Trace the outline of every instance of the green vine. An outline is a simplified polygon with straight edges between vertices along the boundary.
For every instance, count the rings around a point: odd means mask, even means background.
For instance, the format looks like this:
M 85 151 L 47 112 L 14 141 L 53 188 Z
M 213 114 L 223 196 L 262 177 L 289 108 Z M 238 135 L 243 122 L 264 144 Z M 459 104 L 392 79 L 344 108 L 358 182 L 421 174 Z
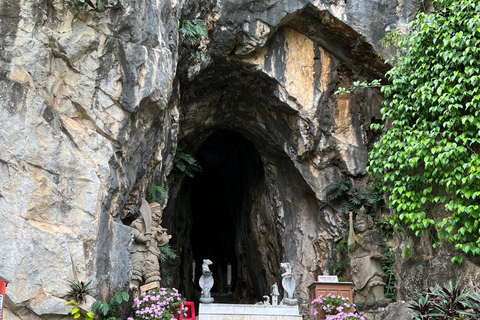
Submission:
M 424 235 L 429 228 L 436 228 L 439 238 L 453 244 L 456 250 L 471 255 L 480 255 L 480 155 L 480 2 L 468 0 L 436 0 L 435 4 L 439 10 L 429 15 L 420 12 L 412 25 L 413 32 L 399 42 L 406 50 L 407 54 L 397 59 L 395 67 L 387 73 L 391 83 L 381 89 L 386 98 L 382 112 L 387 131 L 375 145 L 370 155 L 369 172 L 383 182 L 383 189 L 389 196 L 388 206 L 395 211 L 390 223 L 398 230 L 405 228 L 417 236 Z M 441 203 L 447 215 L 442 219 L 436 220 L 437 213 L 432 208 Z M 381 125 L 373 124 L 372 129 L 383 129 Z M 461 263 L 461 257 L 455 257 L 451 261 Z
M 340 87 L 333 93 L 337 95 L 349 94 L 354 91 L 360 88 L 366 88 L 381 87 L 381 80 L 379 79 L 375 79 L 370 82 L 364 81 L 354 81 L 352 85 L 348 88 Z

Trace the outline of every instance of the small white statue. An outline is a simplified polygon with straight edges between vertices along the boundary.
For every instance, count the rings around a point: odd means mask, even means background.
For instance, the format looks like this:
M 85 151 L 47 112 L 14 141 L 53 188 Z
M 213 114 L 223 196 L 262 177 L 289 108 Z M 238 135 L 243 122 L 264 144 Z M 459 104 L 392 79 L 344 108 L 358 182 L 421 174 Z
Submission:
M 211 303 L 215 300 L 211 296 L 210 291 L 213 286 L 214 282 L 213 278 L 212 273 L 209 269 L 209 265 L 213 264 L 212 263 L 209 259 L 205 259 L 203 260 L 202 269 L 202 275 L 199 280 L 199 286 L 201 287 L 202 291 L 202 295 L 200 298 L 200 302 L 205 303 Z
M 274 283 L 271 288 L 271 293 L 272 305 L 278 305 L 278 298 L 280 295 L 278 290 L 278 286 L 277 283 Z
M 285 263 L 281 263 L 281 268 L 285 268 L 285 272 L 282 275 L 282 285 L 284 289 L 284 290 L 287 294 L 287 296 L 283 298 L 281 304 L 290 305 L 297 305 L 298 301 L 298 300 L 293 298 L 293 296 L 295 288 L 295 281 L 292 275 L 291 267 L 290 263 L 286 262 Z

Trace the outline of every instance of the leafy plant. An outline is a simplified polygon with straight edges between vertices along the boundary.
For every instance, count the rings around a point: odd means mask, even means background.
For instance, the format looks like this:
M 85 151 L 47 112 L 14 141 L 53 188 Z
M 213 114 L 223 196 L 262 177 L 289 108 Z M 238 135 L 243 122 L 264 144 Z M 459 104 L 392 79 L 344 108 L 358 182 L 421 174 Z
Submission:
M 85 283 L 82 281 L 68 281 L 70 285 L 71 290 L 67 293 L 67 297 L 72 299 L 76 302 L 78 303 L 85 302 L 86 298 L 87 295 L 91 295 L 93 292 L 94 288 L 90 288 L 91 281 L 87 282 L 89 283 Z
M 177 255 L 175 251 L 171 248 L 169 244 L 165 245 L 167 246 L 160 247 L 158 248 L 160 253 L 159 257 L 160 263 L 164 263 L 169 260 L 173 260 L 176 259 Z M 173 278 L 165 272 L 165 268 L 161 268 L 161 284 L 165 286 L 172 284 Z
M 149 183 L 147 190 L 149 203 L 158 202 L 163 206 L 168 198 L 168 194 L 165 189 L 156 185 L 152 183 Z
M 312 306 L 317 309 L 322 311 L 326 314 L 331 315 L 335 315 L 344 312 L 344 311 L 352 308 L 354 306 L 350 303 L 349 299 L 344 297 L 340 295 L 334 295 L 330 293 L 326 295 L 322 294 L 311 302 Z M 318 310 L 314 311 L 314 315 L 318 315 Z
M 94 320 L 94 315 L 92 312 L 88 312 L 84 310 L 79 306 L 77 302 L 73 301 L 70 301 L 65 304 L 72 306 L 73 306 L 71 313 L 74 319 L 79 319 L 81 318 L 85 320 Z
M 477 293 L 468 295 L 466 299 L 462 301 L 461 302 L 467 311 L 462 311 L 461 313 L 465 315 L 473 317 L 476 319 L 480 319 L 480 294 L 477 290 Z
M 383 201 L 382 189 L 377 185 L 373 185 L 367 188 L 362 188 L 362 186 L 352 183 L 350 179 L 347 178 L 331 184 L 324 189 L 327 195 L 327 199 L 332 200 L 341 200 L 342 208 L 343 212 L 346 214 L 351 211 L 358 214 L 362 206 L 366 206 L 371 208 L 377 204 L 381 204 Z
M 208 37 L 208 32 L 204 20 L 199 19 L 191 20 L 187 20 L 179 19 L 179 31 L 182 36 L 182 46 L 190 52 L 192 56 L 197 58 L 201 60 L 204 60 L 206 56 L 204 49 L 201 49 L 201 43 L 203 39 Z
M 404 259 L 411 256 L 412 254 L 411 250 L 411 246 L 408 244 L 402 244 L 401 246 L 402 254 L 402 258 Z
M 175 319 L 185 311 L 181 306 L 185 301 L 176 288 L 160 288 L 144 293 L 146 292 L 141 293 L 140 297 L 134 299 L 134 305 L 135 315 L 126 319 L 128 320 L 168 320 Z
M 396 61 L 396 66 L 387 73 L 391 84 L 381 88 L 386 98 L 382 112 L 386 126 L 372 124 L 372 130 L 387 129 L 369 155 L 369 172 L 382 182 L 384 190 L 389 197 L 388 207 L 395 211 L 390 221 L 397 230 L 406 229 L 416 236 L 425 235 L 430 228 L 435 228 L 440 239 L 452 244 L 456 250 L 469 255 L 480 255 L 480 206 L 478 202 L 480 195 L 480 61 L 480 35 L 479 2 L 468 0 L 435 0 L 437 11 L 429 15 L 420 12 L 412 24 L 413 32 L 399 43 L 408 52 Z M 443 204 L 446 213 L 443 219 L 436 220 L 431 208 Z M 461 263 L 461 257 L 455 257 L 451 261 Z
M 105 301 L 97 301 L 93 304 L 92 309 L 94 311 L 98 309 L 103 317 L 103 319 L 110 320 L 119 320 L 114 315 L 121 307 L 123 301 L 128 302 L 129 298 L 129 293 L 121 291 L 123 292 L 116 292 L 115 296 L 111 300 L 109 304 Z
M 413 319 L 418 320 L 428 320 L 433 318 L 429 315 L 429 314 L 431 307 L 431 302 L 428 294 L 424 295 L 420 295 L 417 300 L 413 300 L 408 308 L 413 311 L 415 315 Z
M 347 313 L 345 312 L 341 312 L 337 314 L 332 318 L 330 319 L 334 319 L 351 320 L 366 320 L 366 318 L 358 314 L 356 314 L 351 312 Z
M 464 289 L 458 284 L 453 285 L 451 281 L 446 285 L 436 285 L 431 292 L 427 292 L 426 294 L 418 294 L 419 298 L 411 303 L 412 304 L 408 308 L 414 312 L 414 319 L 473 319 L 478 319 L 476 315 L 472 315 L 465 311 L 466 307 L 465 304 L 468 300 L 469 289 Z
M 348 88 L 340 87 L 333 93 L 336 95 L 350 94 L 351 92 L 360 88 L 364 88 L 381 87 L 381 81 L 380 79 L 376 79 L 370 82 L 364 81 L 354 81 L 352 85 Z
M 389 246 L 385 245 L 381 254 L 387 258 L 387 262 L 383 263 L 382 266 L 385 276 L 387 280 L 386 284 L 384 288 L 384 293 L 385 297 L 393 300 L 394 302 L 396 299 L 396 292 L 395 285 L 396 281 L 395 276 L 393 270 L 393 266 L 395 262 L 394 246 Z
M 122 0 L 96 0 L 95 4 L 90 0 L 65 0 L 66 4 L 68 4 L 75 15 L 76 14 L 82 10 L 86 10 L 89 8 L 99 12 L 105 11 L 107 8 L 112 7 L 118 4 L 122 4 Z
M 344 269 L 345 271 L 346 265 L 346 264 L 342 262 L 334 262 L 330 264 L 335 274 L 336 275 L 342 274 L 341 273 Z
M 174 163 L 174 167 L 172 171 L 167 178 L 168 184 L 172 184 L 178 179 L 182 176 L 185 175 L 193 178 L 196 172 L 201 172 L 202 168 L 194 157 L 190 155 L 183 152 L 181 148 L 177 148 L 177 152 L 175 157 L 173 161 Z

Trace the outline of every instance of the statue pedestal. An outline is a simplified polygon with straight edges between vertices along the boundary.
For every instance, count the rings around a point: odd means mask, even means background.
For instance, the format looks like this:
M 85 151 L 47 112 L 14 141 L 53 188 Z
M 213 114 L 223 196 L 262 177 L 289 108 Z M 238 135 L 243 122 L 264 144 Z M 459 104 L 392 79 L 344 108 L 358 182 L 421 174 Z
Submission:
M 315 282 L 308 287 L 309 301 L 309 320 L 321 320 L 326 319 L 326 315 L 320 311 L 315 317 L 314 312 L 315 310 L 311 304 L 313 300 L 322 294 L 324 295 L 331 294 L 336 295 L 340 295 L 344 297 L 349 299 L 350 303 L 353 303 L 353 299 L 352 290 L 353 282 Z
M 282 306 L 260 305 L 225 304 L 212 303 L 212 304 L 201 304 L 199 306 L 199 311 L 198 320 L 275 320 L 302 320 L 298 306 Z

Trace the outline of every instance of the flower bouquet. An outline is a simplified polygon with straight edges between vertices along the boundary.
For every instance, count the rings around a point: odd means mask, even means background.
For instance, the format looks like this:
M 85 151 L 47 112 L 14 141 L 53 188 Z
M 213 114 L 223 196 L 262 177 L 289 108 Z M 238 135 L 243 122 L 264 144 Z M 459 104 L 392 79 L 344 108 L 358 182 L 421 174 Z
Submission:
M 341 312 L 332 317 L 331 319 L 352 320 L 365 320 L 365 317 L 361 316 L 358 314 Z
M 340 313 L 344 313 L 353 307 L 348 298 L 346 298 L 340 295 L 334 295 L 330 293 L 326 295 L 321 295 L 312 301 L 311 304 L 317 309 L 314 313 L 314 315 L 317 315 L 319 310 L 323 311 L 326 315 L 336 315 Z
M 177 289 L 173 288 L 160 288 L 152 291 L 141 293 L 139 298 L 134 299 L 134 307 L 135 313 L 133 317 L 130 317 L 126 320 L 172 320 L 179 319 L 186 311 L 180 307 L 185 301 L 181 296 Z

